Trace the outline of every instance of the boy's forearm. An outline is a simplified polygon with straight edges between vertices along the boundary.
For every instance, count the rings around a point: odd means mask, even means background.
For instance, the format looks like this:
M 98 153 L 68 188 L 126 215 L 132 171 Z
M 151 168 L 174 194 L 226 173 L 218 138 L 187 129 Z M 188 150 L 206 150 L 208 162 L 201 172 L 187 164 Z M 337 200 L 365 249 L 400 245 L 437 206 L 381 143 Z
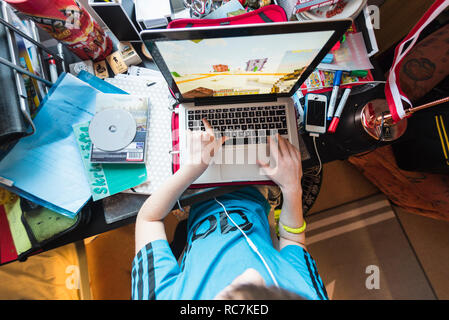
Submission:
M 163 220 L 172 209 L 176 202 L 188 186 L 194 182 L 201 172 L 197 171 L 198 167 L 184 167 L 179 170 L 165 182 L 166 183 L 153 193 L 145 202 L 137 215 L 135 235 L 135 244 L 136 254 L 146 244 L 156 240 L 167 240 Z
M 303 219 L 302 204 L 302 190 L 303 189 L 299 188 L 294 190 L 283 191 L 283 204 L 280 218 L 280 222 L 287 226 L 294 228 L 298 228 L 302 226 L 304 221 Z
M 164 185 L 157 190 L 145 201 L 138 214 L 137 219 L 147 221 L 162 221 L 172 209 L 176 202 L 182 194 L 198 177 L 198 173 L 188 167 L 184 167 L 179 170 L 164 183 Z
M 301 228 L 304 222 L 302 206 L 302 189 L 299 187 L 295 189 L 283 190 L 283 205 L 281 211 L 280 219 L 280 223 L 286 226 L 293 228 Z M 290 241 L 292 241 L 305 247 L 305 233 L 295 234 L 287 232 L 282 226 L 279 226 L 280 244 L 281 249 L 286 245 L 291 244 Z M 288 241 L 282 241 L 284 240 L 290 240 Z

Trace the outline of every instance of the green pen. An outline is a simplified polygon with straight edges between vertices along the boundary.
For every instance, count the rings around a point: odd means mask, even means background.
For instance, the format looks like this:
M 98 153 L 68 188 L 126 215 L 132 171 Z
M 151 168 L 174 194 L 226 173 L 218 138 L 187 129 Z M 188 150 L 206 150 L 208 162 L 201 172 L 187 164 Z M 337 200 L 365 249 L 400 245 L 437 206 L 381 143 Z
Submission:
M 362 78 L 364 78 L 368 75 L 368 71 L 366 70 L 353 70 L 355 71 L 351 71 L 350 76 Z

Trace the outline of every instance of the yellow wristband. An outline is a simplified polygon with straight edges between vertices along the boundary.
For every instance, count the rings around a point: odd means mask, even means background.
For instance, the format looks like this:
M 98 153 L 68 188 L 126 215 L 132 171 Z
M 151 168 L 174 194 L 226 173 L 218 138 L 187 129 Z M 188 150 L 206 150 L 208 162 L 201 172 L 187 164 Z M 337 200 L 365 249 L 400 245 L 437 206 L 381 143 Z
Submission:
M 275 209 L 274 212 L 274 217 L 276 222 L 279 221 L 280 216 L 281 212 L 281 209 Z
M 286 226 L 279 222 L 284 229 L 286 231 L 290 233 L 297 234 L 299 234 L 305 231 L 306 227 L 306 222 L 305 219 L 303 225 L 299 228 L 293 228 Z

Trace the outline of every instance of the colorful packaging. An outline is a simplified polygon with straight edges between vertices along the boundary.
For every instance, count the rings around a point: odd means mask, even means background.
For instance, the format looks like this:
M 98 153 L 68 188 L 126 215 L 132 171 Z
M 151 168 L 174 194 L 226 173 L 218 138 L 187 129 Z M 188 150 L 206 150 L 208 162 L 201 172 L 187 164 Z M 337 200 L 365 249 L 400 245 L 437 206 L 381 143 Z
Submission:
M 103 60 L 109 55 L 112 49 L 112 41 L 92 18 L 88 12 L 75 0 L 4 0 L 9 4 L 16 9 L 26 15 L 42 28 L 55 38 L 63 43 L 73 52 L 83 60 Z

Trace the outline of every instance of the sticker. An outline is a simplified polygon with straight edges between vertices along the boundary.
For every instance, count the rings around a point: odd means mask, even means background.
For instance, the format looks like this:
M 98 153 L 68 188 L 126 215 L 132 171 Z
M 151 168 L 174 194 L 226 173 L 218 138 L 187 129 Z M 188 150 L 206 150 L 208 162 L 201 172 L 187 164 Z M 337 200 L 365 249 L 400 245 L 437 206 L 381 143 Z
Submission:
M 101 61 L 94 63 L 94 67 L 95 75 L 99 78 L 104 79 L 109 77 L 109 73 L 108 71 L 106 62 L 104 60 L 102 61 Z
M 128 67 L 124 61 L 119 51 L 117 51 L 107 57 L 106 59 L 115 75 L 116 74 L 125 73 L 128 69 Z

